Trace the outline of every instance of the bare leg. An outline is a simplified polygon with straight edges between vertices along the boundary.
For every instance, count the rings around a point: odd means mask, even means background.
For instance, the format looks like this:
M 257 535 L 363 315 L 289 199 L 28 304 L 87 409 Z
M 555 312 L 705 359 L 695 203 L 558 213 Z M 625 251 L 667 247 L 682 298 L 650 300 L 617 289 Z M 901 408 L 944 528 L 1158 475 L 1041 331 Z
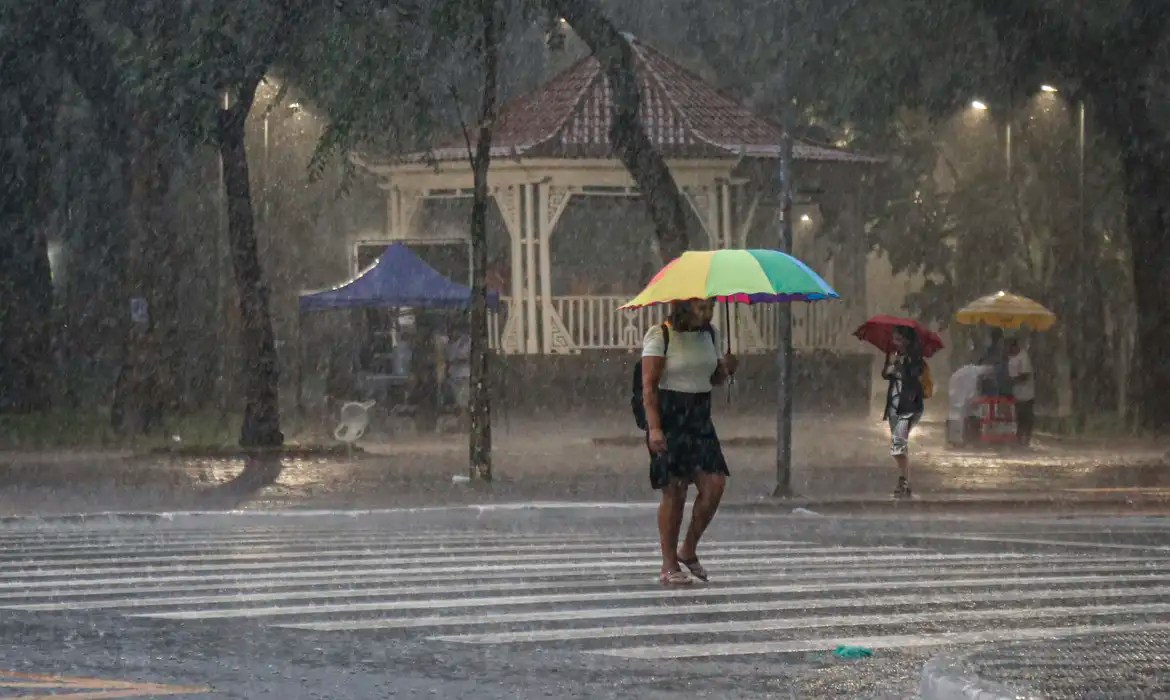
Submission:
M 695 557 L 698 544 L 700 539 L 715 515 L 725 489 L 726 477 L 721 474 L 712 474 L 700 472 L 696 477 L 696 486 L 698 494 L 694 503 L 691 521 L 684 542 L 677 552 L 678 558 L 687 561 L 692 561 Z
M 660 544 L 663 562 L 662 567 L 663 572 L 674 571 L 679 569 L 677 554 L 678 542 L 685 505 L 688 485 L 677 481 L 661 489 L 661 499 L 658 511 L 658 526 L 660 537 Z
M 908 480 L 909 476 L 909 460 L 907 455 L 898 455 L 893 457 L 899 472 L 899 476 L 904 479 Z

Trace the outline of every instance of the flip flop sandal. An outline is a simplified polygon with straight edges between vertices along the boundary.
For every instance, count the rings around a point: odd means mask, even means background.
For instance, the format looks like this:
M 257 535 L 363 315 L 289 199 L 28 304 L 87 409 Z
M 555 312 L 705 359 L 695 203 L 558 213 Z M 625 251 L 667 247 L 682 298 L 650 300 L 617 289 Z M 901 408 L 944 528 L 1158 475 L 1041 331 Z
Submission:
M 704 582 L 708 582 L 708 574 L 699 561 L 698 557 L 695 557 L 689 561 L 679 559 L 679 563 L 687 568 L 694 577 Z
M 693 584 L 693 579 L 686 573 L 680 570 L 664 571 L 660 573 L 660 581 L 663 586 L 685 586 Z

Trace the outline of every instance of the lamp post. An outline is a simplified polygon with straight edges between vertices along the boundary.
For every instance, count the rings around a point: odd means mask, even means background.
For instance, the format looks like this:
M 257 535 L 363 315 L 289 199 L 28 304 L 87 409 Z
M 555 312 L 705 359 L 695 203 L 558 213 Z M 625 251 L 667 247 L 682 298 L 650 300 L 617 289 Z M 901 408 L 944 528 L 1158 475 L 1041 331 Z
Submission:
M 1076 251 L 1072 271 L 1076 292 L 1072 295 L 1071 308 L 1073 323 L 1065 324 L 1064 336 L 1068 345 L 1067 352 L 1070 365 L 1070 380 L 1073 386 L 1071 396 L 1072 417 L 1077 431 L 1083 431 L 1086 414 L 1085 405 L 1086 394 L 1084 368 L 1088 365 L 1085 338 L 1070 335 L 1075 328 L 1081 335 L 1089 325 L 1086 318 L 1089 308 L 1086 300 L 1094 284 L 1088 257 L 1093 248 L 1090 244 L 1086 218 L 1086 103 L 1079 95 L 1071 104 L 1075 110 L 1077 181 L 1077 219 L 1074 245 L 1069 248 Z M 1040 91 L 1048 95 L 1056 96 L 1060 89 L 1052 84 L 1041 84 Z
M 773 497 L 789 497 L 793 495 L 791 486 L 793 399 L 793 357 L 791 304 L 779 304 L 777 340 L 777 391 L 778 395 L 776 457 L 776 483 Z M 783 53 L 780 98 L 782 129 L 779 165 L 779 181 L 781 192 L 781 223 L 779 241 L 781 252 L 792 254 L 793 242 L 792 207 L 794 187 L 792 170 L 794 117 L 791 102 L 791 78 L 789 57 L 791 53 L 790 16 L 791 0 L 785 0 L 782 16 L 782 31 L 781 44 Z

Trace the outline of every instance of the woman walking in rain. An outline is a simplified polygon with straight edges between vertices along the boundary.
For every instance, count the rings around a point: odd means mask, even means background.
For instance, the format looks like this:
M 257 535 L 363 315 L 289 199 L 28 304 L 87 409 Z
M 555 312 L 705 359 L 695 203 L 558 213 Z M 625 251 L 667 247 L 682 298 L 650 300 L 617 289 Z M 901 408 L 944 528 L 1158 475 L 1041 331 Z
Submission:
M 908 498 L 913 494 L 909 482 L 909 441 L 910 433 L 921 418 L 924 408 L 924 394 L 922 380 L 925 367 L 921 345 L 917 334 L 912 328 L 900 326 L 894 328 L 893 341 L 895 352 L 892 356 L 888 356 L 881 376 L 889 382 L 886 406 L 886 414 L 891 430 L 891 454 L 899 471 L 899 477 L 894 493 L 895 498 Z
M 693 584 L 692 576 L 706 582 L 709 576 L 697 557 L 698 542 L 718 509 L 729 472 L 711 417 L 711 394 L 713 386 L 723 384 L 736 369 L 736 358 L 729 353 L 721 359 L 718 336 L 711 324 L 714 305 L 710 299 L 673 303 L 668 323 L 650 329 L 644 340 L 642 359 L 642 390 L 650 458 L 650 480 L 653 488 L 662 491 L 657 517 L 662 557 L 661 582 L 668 586 Z M 697 494 L 689 527 L 681 546 L 679 538 L 688 489 L 692 483 L 696 486 Z

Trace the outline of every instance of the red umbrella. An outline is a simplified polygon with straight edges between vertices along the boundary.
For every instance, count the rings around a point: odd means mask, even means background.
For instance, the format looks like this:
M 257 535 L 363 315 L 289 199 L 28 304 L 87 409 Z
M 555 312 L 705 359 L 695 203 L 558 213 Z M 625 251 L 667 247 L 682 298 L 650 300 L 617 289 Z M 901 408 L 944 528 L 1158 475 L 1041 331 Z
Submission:
M 883 352 L 890 353 L 894 351 L 892 339 L 894 327 L 905 327 L 913 329 L 916 333 L 921 343 L 924 357 L 928 358 L 944 347 L 941 337 L 936 333 L 915 320 L 891 316 L 880 315 L 872 318 L 858 328 L 854 334 L 858 339 L 870 343 Z

